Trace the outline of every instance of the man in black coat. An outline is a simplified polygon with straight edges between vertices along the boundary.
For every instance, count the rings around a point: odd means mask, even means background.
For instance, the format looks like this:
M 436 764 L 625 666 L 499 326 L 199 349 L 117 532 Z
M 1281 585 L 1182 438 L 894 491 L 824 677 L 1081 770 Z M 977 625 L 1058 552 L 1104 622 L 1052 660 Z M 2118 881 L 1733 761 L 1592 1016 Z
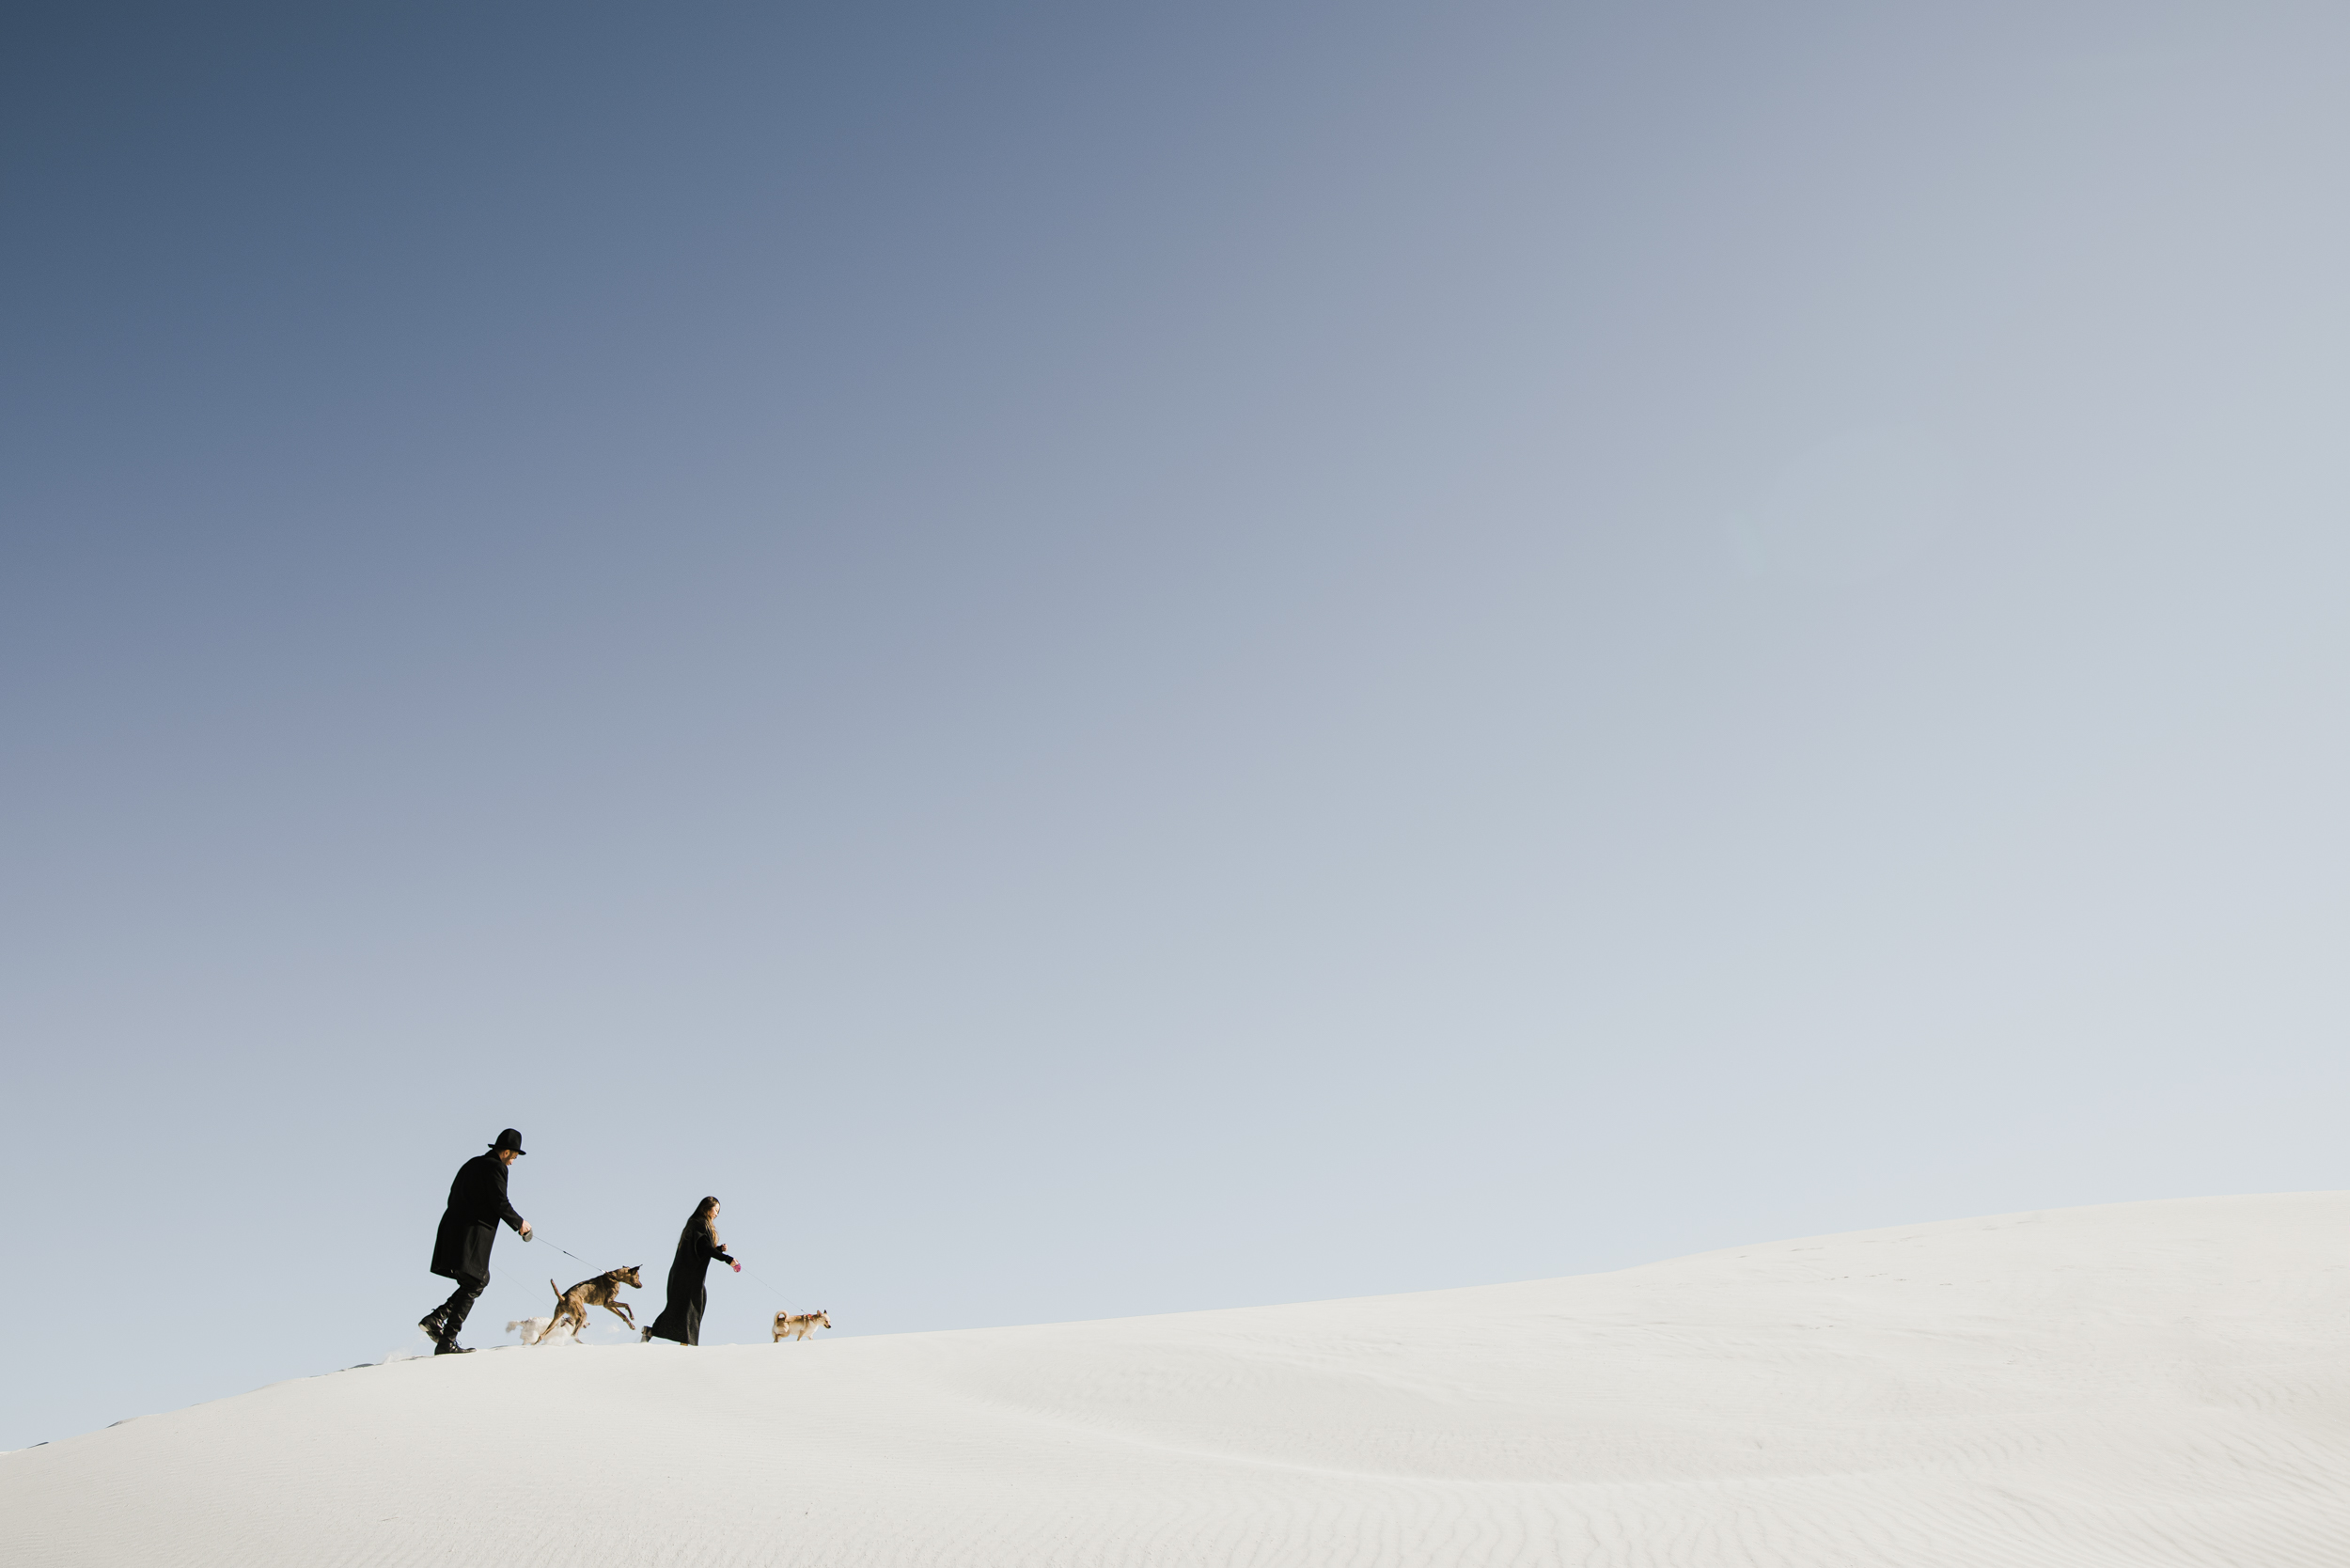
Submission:
M 509 1127 L 485 1152 L 467 1161 L 457 1172 L 436 1236 L 431 1272 L 458 1283 L 448 1299 L 418 1323 L 436 1344 L 435 1354 L 464 1353 L 456 1339 L 473 1306 L 489 1282 L 489 1259 L 501 1219 L 527 1242 L 533 1233 L 530 1225 L 515 1212 L 507 1197 L 509 1168 L 523 1152 L 519 1132 Z

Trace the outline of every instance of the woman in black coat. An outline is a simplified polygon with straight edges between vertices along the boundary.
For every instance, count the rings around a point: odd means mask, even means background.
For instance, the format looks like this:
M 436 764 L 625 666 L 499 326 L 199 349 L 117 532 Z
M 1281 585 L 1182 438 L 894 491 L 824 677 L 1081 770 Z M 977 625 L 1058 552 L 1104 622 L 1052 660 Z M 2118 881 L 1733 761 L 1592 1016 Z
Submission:
M 699 1325 L 707 1302 L 705 1277 L 709 1262 L 713 1260 L 740 1268 L 739 1263 L 723 1249 L 713 1224 L 720 1206 L 716 1197 L 704 1197 L 684 1226 L 667 1278 L 667 1299 L 663 1312 L 643 1333 L 646 1341 L 656 1336 L 688 1345 L 697 1345 Z

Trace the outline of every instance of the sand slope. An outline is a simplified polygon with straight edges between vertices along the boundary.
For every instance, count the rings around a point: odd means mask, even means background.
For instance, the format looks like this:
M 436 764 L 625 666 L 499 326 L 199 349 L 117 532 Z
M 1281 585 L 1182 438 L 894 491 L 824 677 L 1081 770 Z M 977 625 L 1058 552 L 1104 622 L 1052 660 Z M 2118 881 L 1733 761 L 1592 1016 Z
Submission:
M 2350 1565 L 2350 1194 L 2159 1202 L 1958 1222 L 1747 1247 L 1604 1276 L 1403 1296 L 1054 1326 L 739 1347 L 522 1347 L 337 1372 L 118 1427 L 0 1458 L 0 1517 L 10 1564 L 446 1564 L 459 1568 L 569 1564 L 1379 1564 L 1998 1565 Z

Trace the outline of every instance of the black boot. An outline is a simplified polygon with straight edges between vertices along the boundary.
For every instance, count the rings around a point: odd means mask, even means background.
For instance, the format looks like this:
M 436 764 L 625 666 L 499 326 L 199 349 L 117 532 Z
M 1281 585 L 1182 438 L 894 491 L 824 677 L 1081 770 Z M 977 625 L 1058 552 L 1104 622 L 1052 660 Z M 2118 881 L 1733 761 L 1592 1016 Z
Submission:
M 486 1277 L 461 1277 L 450 1298 L 418 1324 L 436 1343 L 435 1355 L 465 1353 L 465 1349 L 455 1342 L 472 1309 L 488 1283 Z

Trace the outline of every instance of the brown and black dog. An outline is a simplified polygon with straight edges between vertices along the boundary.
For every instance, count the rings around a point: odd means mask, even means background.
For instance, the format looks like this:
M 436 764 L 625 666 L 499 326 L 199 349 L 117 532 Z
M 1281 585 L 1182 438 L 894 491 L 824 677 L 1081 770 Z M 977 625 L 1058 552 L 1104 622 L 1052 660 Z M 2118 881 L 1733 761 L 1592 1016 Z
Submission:
M 538 1337 L 542 1341 L 568 1321 L 575 1340 L 584 1331 L 588 1306 L 602 1306 L 618 1316 L 634 1331 L 637 1326 L 629 1305 L 618 1299 L 617 1291 L 621 1286 L 643 1288 L 637 1264 L 611 1270 L 562 1291 L 550 1279 L 550 1287 L 558 1298 L 554 1316 Z

